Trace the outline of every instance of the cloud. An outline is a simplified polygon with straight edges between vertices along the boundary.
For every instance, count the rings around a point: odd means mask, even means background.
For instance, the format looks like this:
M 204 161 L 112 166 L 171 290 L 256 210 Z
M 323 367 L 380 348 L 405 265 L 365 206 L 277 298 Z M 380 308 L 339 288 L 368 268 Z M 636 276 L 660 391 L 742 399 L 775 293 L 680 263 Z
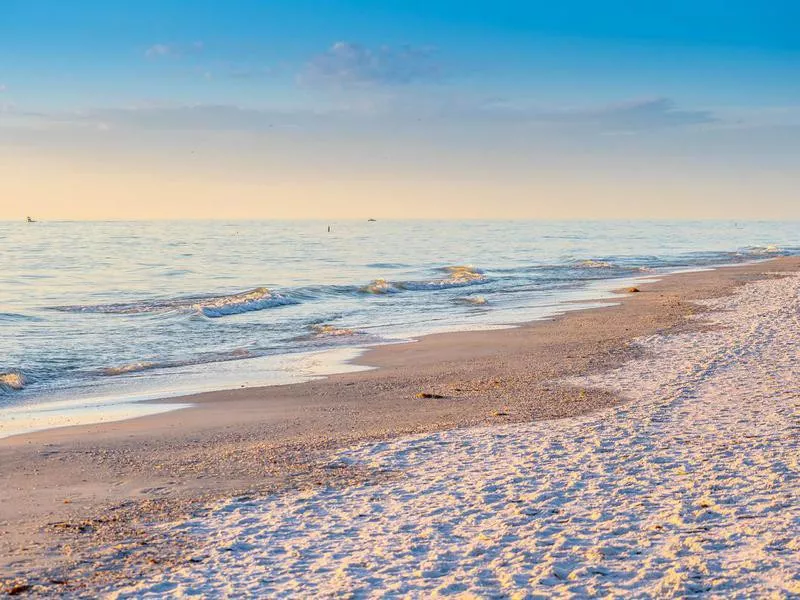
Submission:
M 670 98 L 656 97 L 613 104 L 572 108 L 551 108 L 534 106 L 504 99 L 470 100 L 465 101 L 457 99 L 442 103 L 429 103 L 424 109 L 428 118 L 433 118 L 497 124 L 510 123 L 520 127 L 552 129 L 571 132 L 600 133 L 635 133 L 644 131 L 715 124 L 721 124 L 722 120 L 715 112 L 707 110 L 679 108 Z
M 429 80 L 434 80 L 440 77 L 440 68 L 433 58 L 433 50 L 429 48 L 418 48 L 407 46 L 396 48 L 385 46 L 370 48 L 354 43 L 341 41 L 335 43 L 326 51 L 312 58 L 306 65 L 298 77 L 300 83 L 306 85 L 356 86 L 361 85 L 400 85 Z
M 251 132 L 302 127 L 315 123 L 324 128 L 328 119 L 335 118 L 333 113 L 315 113 L 308 111 L 287 111 L 247 108 L 234 105 L 220 105 L 202 104 L 198 105 L 157 105 L 123 108 L 100 108 L 83 111 L 43 115 L 28 113 L 17 113 L 17 117 L 24 118 L 32 125 L 42 127 L 111 131 L 235 131 Z
M 92 120 L 98 120 L 115 127 L 157 130 L 238 130 L 243 131 L 268 129 L 285 120 L 285 116 L 275 111 L 251 109 L 230 105 L 187 105 L 170 107 L 148 107 L 128 109 L 109 109 L 93 111 L 88 117 Z
M 145 57 L 152 58 L 165 56 L 169 55 L 173 51 L 169 45 L 158 43 L 160 44 L 155 44 L 148 48 L 145 52 Z
M 709 125 L 719 128 L 729 123 L 710 111 L 680 109 L 670 99 L 659 98 L 577 109 L 543 109 L 513 105 L 502 101 L 483 102 L 459 100 L 435 102 L 428 97 L 415 103 L 416 94 L 393 96 L 385 102 L 337 105 L 315 110 L 297 108 L 285 109 L 262 107 L 248 107 L 224 104 L 173 105 L 147 104 L 133 107 L 97 108 L 83 111 L 43 114 L 12 111 L 17 122 L 39 127 L 68 128 L 86 128 L 99 130 L 186 131 L 264 131 L 284 129 L 303 129 L 311 132 L 334 128 L 344 132 L 383 126 L 432 129 L 443 127 L 524 134 L 540 132 L 557 135 L 576 136 L 643 133 L 650 131 L 673 130 Z
M 654 129 L 716 123 L 719 119 L 710 111 L 679 109 L 671 99 L 660 97 L 640 100 L 587 109 L 546 112 L 534 116 L 533 120 L 559 124 L 571 124 L 586 127 L 593 127 L 614 132 L 631 132 Z
M 0 84 L 0 93 L 6 92 L 7 90 L 7 86 L 3 84 Z
M 788 127 L 800 127 L 800 106 L 776 106 L 720 107 L 717 111 L 722 122 L 729 128 Z
M 201 52 L 204 48 L 204 43 L 201 41 L 197 41 L 190 44 L 176 44 L 156 43 L 147 48 L 144 53 L 147 58 L 151 59 L 155 59 L 167 57 L 178 57 Z

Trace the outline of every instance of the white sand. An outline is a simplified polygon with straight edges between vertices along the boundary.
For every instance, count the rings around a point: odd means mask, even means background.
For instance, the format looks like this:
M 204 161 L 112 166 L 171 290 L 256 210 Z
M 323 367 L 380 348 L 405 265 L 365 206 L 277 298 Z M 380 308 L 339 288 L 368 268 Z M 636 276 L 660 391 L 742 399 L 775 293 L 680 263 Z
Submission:
M 705 316 L 720 326 L 712 331 L 641 340 L 649 355 L 616 371 L 574 383 L 613 389 L 631 398 L 631 403 L 593 416 L 556 421 L 454 431 L 356 447 L 338 455 L 342 464 L 357 462 L 400 472 L 390 483 L 337 490 L 324 489 L 249 502 L 231 501 L 216 507 L 210 516 L 166 526 L 197 534 L 196 562 L 111 594 L 120 597 L 158 597 L 182 595 L 284 597 L 429 597 L 435 593 L 487 597 L 544 597 L 608 595 L 682 597 L 708 593 L 711 597 L 800 597 L 800 275 L 747 285 L 730 298 L 707 302 L 716 312 Z

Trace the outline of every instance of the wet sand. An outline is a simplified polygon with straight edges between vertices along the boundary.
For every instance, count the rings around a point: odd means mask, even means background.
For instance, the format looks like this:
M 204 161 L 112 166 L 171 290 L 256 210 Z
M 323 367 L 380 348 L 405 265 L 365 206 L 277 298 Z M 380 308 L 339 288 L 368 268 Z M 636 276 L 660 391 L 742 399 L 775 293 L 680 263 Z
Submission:
M 558 384 L 554 381 L 598 373 L 618 367 L 635 354 L 629 344 L 633 338 L 695 326 L 683 318 L 704 310 L 692 301 L 726 295 L 743 282 L 760 279 L 774 272 L 800 270 L 799 258 L 783 258 L 761 263 L 669 276 L 658 282 L 640 286 L 641 293 L 623 293 L 617 305 L 571 313 L 508 330 L 431 335 L 411 344 L 377 347 L 364 354 L 358 362 L 379 368 L 297 385 L 222 391 L 169 400 L 194 403 L 192 408 L 122 422 L 47 431 L 0 440 L 3 485 L 0 494 L 0 570 L 12 585 L 30 585 L 42 593 L 80 594 L 105 581 L 126 581 L 189 559 L 180 541 L 161 533 L 151 523 L 201 512 L 208 501 L 245 495 L 256 496 L 292 489 L 345 485 L 394 477 L 392 472 L 331 464 L 332 453 L 358 442 L 464 427 L 574 417 L 618 405 L 623 394 Z M 127 554 L 126 568 L 98 573 L 96 559 L 112 547 Z

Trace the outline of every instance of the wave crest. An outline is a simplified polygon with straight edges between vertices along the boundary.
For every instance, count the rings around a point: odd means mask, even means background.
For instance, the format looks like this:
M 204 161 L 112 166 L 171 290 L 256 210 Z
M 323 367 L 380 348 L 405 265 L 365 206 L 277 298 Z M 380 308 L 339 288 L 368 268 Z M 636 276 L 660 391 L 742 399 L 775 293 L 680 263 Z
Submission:
M 410 281 L 390 282 L 384 279 L 377 279 L 360 289 L 361 293 L 378 294 L 387 294 L 396 293 L 407 290 L 414 291 L 437 290 L 465 286 L 483 282 L 487 279 L 482 270 L 469 265 L 444 266 L 440 270 L 449 274 L 447 278 L 424 281 Z
M 137 372 L 157 368 L 161 365 L 157 363 L 148 361 L 141 361 L 114 367 L 109 367 L 102 370 L 103 375 L 111 376 Z
M 371 294 L 386 294 L 399 292 L 400 290 L 396 285 L 391 283 L 384 279 L 377 279 L 369 284 L 360 288 L 360 292 Z
M 468 296 L 464 297 L 456 298 L 455 302 L 462 304 L 473 305 L 477 306 L 482 305 L 486 305 L 489 301 L 483 296 Z
M 18 391 L 23 389 L 27 383 L 27 380 L 25 376 L 21 371 L 15 369 L 4 372 L 0 372 L 0 391 Z
M 279 294 L 273 293 L 268 288 L 260 287 L 253 290 L 239 294 L 211 299 L 195 306 L 205 316 L 212 318 L 252 311 L 295 303 L 293 300 Z
M 585 259 L 587 260 L 582 260 L 576 263 L 577 268 L 596 269 L 603 269 L 614 268 L 616 265 L 613 263 L 608 261 L 593 259 Z
M 328 324 L 313 324 L 310 328 L 316 337 L 332 337 L 347 336 L 363 334 L 365 332 L 361 332 L 347 328 L 337 328 L 336 326 Z
M 229 295 L 202 297 L 181 298 L 169 300 L 158 300 L 127 303 L 119 303 L 95 305 L 79 305 L 54 307 L 54 310 L 69 312 L 111 314 L 131 315 L 175 311 L 200 313 L 210 318 L 214 318 L 251 311 L 255 311 L 273 307 L 298 303 L 294 299 L 275 293 L 264 287 L 260 287 L 247 291 Z
M 397 285 L 403 289 L 414 290 L 435 290 L 461 287 L 486 282 L 486 276 L 482 270 L 469 265 L 464 266 L 458 265 L 456 266 L 447 266 L 440 269 L 440 270 L 450 274 L 447 278 L 427 281 L 415 282 L 403 282 Z
M 485 280 L 485 276 L 482 270 L 470 265 L 458 265 L 456 266 L 448 266 L 443 268 L 444 271 L 450 273 L 450 276 L 447 281 L 454 283 L 466 283 Z
M 783 250 L 777 246 L 773 245 L 767 245 L 763 246 L 751 246 L 746 248 L 745 251 L 747 254 L 756 255 L 760 255 L 779 254 L 783 253 Z

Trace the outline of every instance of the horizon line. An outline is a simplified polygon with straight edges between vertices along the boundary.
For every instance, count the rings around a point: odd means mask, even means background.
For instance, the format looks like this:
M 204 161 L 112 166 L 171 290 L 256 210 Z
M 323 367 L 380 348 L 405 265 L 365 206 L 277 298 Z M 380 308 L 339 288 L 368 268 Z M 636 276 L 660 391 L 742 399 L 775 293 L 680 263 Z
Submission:
M 233 218 L 198 217 L 108 218 L 69 219 L 53 218 L 33 218 L 33 222 L 26 221 L 27 217 L 19 218 L 0 218 L 0 223 L 42 224 L 47 223 L 143 223 L 166 222 L 205 222 L 212 223 L 237 222 L 307 222 L 330 223 L 385 222 L 419 222 L 423 221 L 458 222 L 623 222 L 714 222 L 773 223 L 800 222 L 800 217 L 757 219 L 759 218 L 701 217 L 690 218 L 682 217 L 645 217 L 641 218 L 603 217 L 564 217 L 560 218 L 546 217 L 495 218 L 487 217 L 461 217 L 457 218 L 439 217 L 358 217 L 336 218 L 312 217 L 267 217 L 249 218 L 245 217 Z

